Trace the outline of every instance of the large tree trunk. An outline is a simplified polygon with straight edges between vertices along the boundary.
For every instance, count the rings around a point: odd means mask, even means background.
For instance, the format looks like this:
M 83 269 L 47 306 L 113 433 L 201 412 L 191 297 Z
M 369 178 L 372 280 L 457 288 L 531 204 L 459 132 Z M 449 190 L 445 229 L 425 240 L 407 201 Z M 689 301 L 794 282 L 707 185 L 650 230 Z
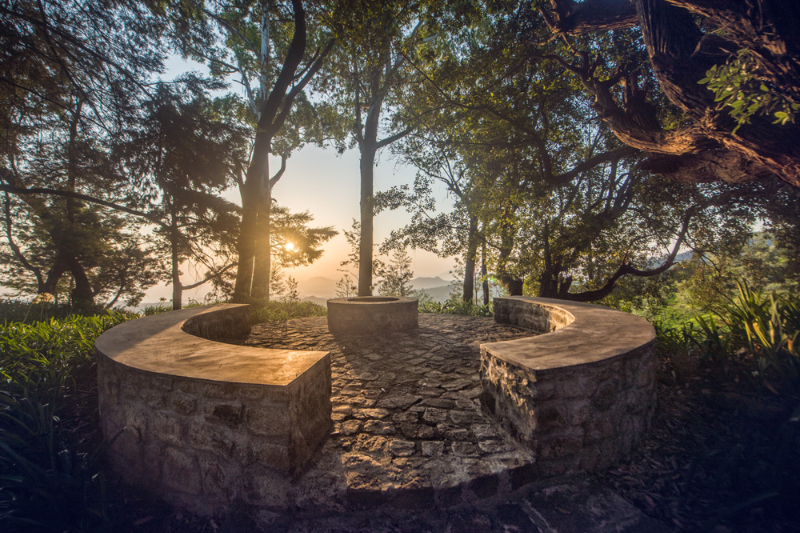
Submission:
M 182 306 L 182 286 L 180 278 L 179 265 L 180 258 L 179 251 L 179 232 L 174 212 L 172 214 L 172 221 L 170 229 L 171 274 L 172 286 L 172 292 L 173 310 L 179 310 Z
M 474 285 L 476 261 L 478 244 L 477 225 L 477 217 L 471 216 L 469 220 L 467 253 L 465 259 L 465 267 L 463 287 L 462 298 L 465 302 L 473 302 L 475 288 Z
M 58 282 L 59 282 L 61 278 L 69 269 L 63 256 L 60 252 L 57 252 L 54 263 L 48 271 L 46 277 L 38 283 L 38 294 L 44 294 L 44 293 L 56 295 Z
M 501 222 L 500 233 L 500 251 L 497 266 L 498 277 L 501 283 L 506 289 L 510 296 L 522 296 L 524 281 L 508 271 L 508 264 L 515 245 L 514 232 L 514 225 L 510 221 L 513 215 L 513 211 L 509 209 L 504 209 L 501 216 L 505 222 Z
M 72 291 L 71 296 L 74 305 L 81 307 L 94 305 L 94 295 L 92 287 L 85 270 L 83 266 L 80 262 L 73 254 L 65 252 L 65 257 L 71 273 L 75 282 L 75 287 Z
M 489 293 L 490 289 L 486 261 L 486 244 L 485 242 L 482 244 L 481 267 L 482 289 L 483 293 L 483 305 L 489 305 L 490 297 Z
M 269 201 L 269 190 L 268 157 L 272 149 L 271 142 L 274 136 L 284 124 L 291 110 L 292 103 L 300 92 L 320 68 L 323 60 L 331 50 L 333 41 L 318 55 L 310 67 L 301 74 L 302 79 L 296 80 L 298 69 L 305 53 L 307 42 L 307 32 L 304 7 L 301 0 L 292 0 L 294 27 L 294 33 L 284 63 L 268 97 L 263 100 L 253 147 L 253 155 L 246 174 L 242 194 L 243 206 L 240 233 L 237 243 L 238 263 L 233 299 L 236 303 L 244 303 L 249 300 L 253 283 L 254 265 L 259 228 L 258 216 L 261 202 Z M 269 243 L 269 234 L 264 237 Z M 269 271 L 266 275 L 269 280 Z
M 580 66 L 563 64 L 581 77 L 585 86 L 596 98 L 593 107 L 624 143 L 654 155 L 646 169 L 675 179 L 692 182 L 718 180 L 737 182 L 774 176 L 800 188 L 800 144 L 794 141 L 800 134 L 800 124 L 774 125 L 772 116 L 753 116 L 734 133 L 736 124 L 727 107 L 719 109 L 713 93 L 698 82 L 713 65 L 723 65 L 744 49 L 755 62 L 754 75 L 771 87 L 770 91 L 792 103 L 800 103 L 800 52 L 797 35 L 800 12 L 796 1 L 775 0 L 715 2 L 699 0 L 590 0 L 578 3 L 568 0 L 552 0 L 554 18 L 545 13 L 546 19 L 555 32 L 574 35 L 638 25 L 642 31 L 653 71 L 666 97 L 693 121 L 677 129 L 663 129 L 632 74 L 607 81 L 595 78 L 591 61 L 585 55 Z M 615 96 L 614 82 L 624 78 L 623 100 Z M 702 16 L 705 34 L 695 22 Z
M 271 265 L 271 195 L 268 190 L 266 201 L 262 202 L 258 214 L 258 235 L 256 241 L 256 247 L 254 265 L 253 281 L 250 295 L 254 298 L 261 298 L 269 300 L 269 285 Z
M 373 250 L 374 228 L 374 163 L 376 152 L 376 146 L 377 128 L 374 135 L 371 139 L 366 135 L 361 144 L 361 151 L 360 170 L 361 178 L 360 209 L 361 225 L 359 259 L 358 296 L 368 296 L 372 295 L 373 275 Z
M 94 302 L 94 292 L 84 267 L 79 259 L 80 253 L 80 247 L 84 245 L 84 241 L 80 238 L 73 237 L 77 234 L 75 216 L 76 204 L 74 198 L 66 198 L 66 232 L 61 232 L 57 230 L 63 237 L 66 233 L 66 239 L 56 245 L 62 247 L 68 246 L 73 249 L 63 249 L 63 253 L 75 281 L 75 287 L 72 292 L 72 299 L 74 304 L 80 306 L 92 306 Z M 74 193 L 77 189 L 77 182 L 79 170 L 78 159 L 78 150 L 75 146 L 78 140 L 78 131 L 83 102 L 79 101 L 73 114 L 73 118 L 70 124 L 69 133 L 67 178 L 68 178 L 67 190 Z
M 234 303 L 246 303 L 250 300 L 257 241 L 259 232 L 259 210 L 264 189 L 262 185 L 263 178 L 266 174 L 268 159 L 272 137 L 260 128 L 256 134 L 253 151 L 253 155 L 247 171 L 241 195 L 242 199 L 242 218 L 239 237 L 237 242 L 238 262 L 233 298 Z

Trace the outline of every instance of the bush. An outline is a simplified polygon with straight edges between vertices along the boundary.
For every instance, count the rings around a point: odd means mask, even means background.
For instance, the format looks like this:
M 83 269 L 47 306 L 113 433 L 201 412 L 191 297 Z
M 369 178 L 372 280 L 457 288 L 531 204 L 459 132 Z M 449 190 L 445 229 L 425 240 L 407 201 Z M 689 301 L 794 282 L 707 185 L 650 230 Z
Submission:
M 104 445 L 90 453 L 82 453 L 71 440 L 69 428 L 63 422 L 65 413 L 78 401 L 76 380 L 90 372 L 93 366 L 94 341 L 103 331 L 136 315 L 109 312 L 99 317 L 72 316 L 62 319 L 51 318 L 38 322 L 7 322 L 0 327 L 0 374 L 4 380 L 0 387 L 0 523 L 6 528 L 15 527 L 25 531 L 82 530 L 103 519 L 103 478 L 97 463 Z
M 251 323 L 256 324 L 268 322 L 272 322 L 283 321 L 296 318 L 319 316 L 327 316 L 327 308 L 311 302 L 285 302 L 269 301 L 267 302 L 253 302 L 251 309 Z
M 730 333 L 733 346 L 743 348 L 755 357 L 758 364 L 759 377 L 764 380 L 766 370 L 773 369 L 794 379 L 800 378 L 800 351 L 797 342 L 800 331 L 800 296 L 789 293 L 780 295 L 773 293 L 766 297 L 759 291 L 751 291 L 746 282 L 739 282 L 738 286 L 739 292 L 737 296 L 730 304 L 715 312 L 724 322 Z
M 0 301 L 0 321 L 5 323 L 18 322 L 30 324 L 36 322 L 47 321 L 52 318 L 63 319 L 74 316 L 92 316 L 103 315 L 106 311 L 101 307 L 75 307 L 67 303 L 63 304 L 56 304 L 45 301 L 30 301 L 14 299 Z
M 430 297 L 419 299 L 419 312 L 424 313 L 453 314 L 474 316 L 487 317 L 493 316 L 492 304 L 484 305 L 478 305 L 472 302 L 466 302 L 459 298 L 451 298 L 442 303 L 434 301 Z
M 663 328 L 656 325 L 658 344 L 663 353 L 699 352 L 700 358 L 711 364 L 727 364 L 748 355 L 753 356 L 757 367 L 754 373 L 762 385 L 767 385 L 766 378 L 767 372 L 773 371 L 777 374 L 795 380 L 800 379 L 800 348 L 797 343 L 800 332 L 800 297 L 792 293 L 763 295 L 760 291 L 752 291 L 746 282 L 737 282 L 738 294 L 726 304 L 716 306 L 711 315 L 701 316 L 678 327 Z

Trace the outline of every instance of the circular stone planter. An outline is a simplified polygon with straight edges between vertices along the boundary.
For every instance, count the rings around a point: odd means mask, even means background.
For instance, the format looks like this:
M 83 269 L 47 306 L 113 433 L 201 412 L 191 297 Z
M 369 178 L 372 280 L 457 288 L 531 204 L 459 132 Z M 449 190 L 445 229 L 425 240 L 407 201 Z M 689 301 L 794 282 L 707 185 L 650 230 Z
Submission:
M 408 297 L 389 297 L 367 296 L 348 298 L 332 299 L 327 302 L 328 313 L 327 317 L 329 330 L 332 334 L 343 336 L 371 334 L 382 332 L 409 331 L 418 329 L 418 299 Z

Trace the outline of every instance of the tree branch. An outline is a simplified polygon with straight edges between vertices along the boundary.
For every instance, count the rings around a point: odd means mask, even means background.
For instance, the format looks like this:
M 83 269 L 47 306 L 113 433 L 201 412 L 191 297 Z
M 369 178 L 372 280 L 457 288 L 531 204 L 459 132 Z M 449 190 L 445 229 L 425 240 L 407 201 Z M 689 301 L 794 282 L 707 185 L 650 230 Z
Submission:
M 182 290 L 190 290 L 198 287 L 204 284 L 213 279 L 218 278 L 225 272 L 239 263 L 233 262 L 221 268 L 219 271 L 214 271 L 201 281 L 188 285 L 181 284 Z
M 83 194 L 74 192 L 43 188 L 22 188 L 4 184 L 0 184 L 0 191 L 20 195 L 31 195 L 42 194 L 77 199 L 100 205 L 107 207 L 143 218 L 167 230 L 169 226 L 165 224 L 156 216 L 118 204 L 93 197 Z
M 651 277 L 663 273 L 673 265 L 679 249 L 686 237 L 690 221 L 696 213 L 696 208 L 690 208 L 685 214 L 677 240 L 671 252 L 663 264 L 655 269 L 645 270 L 634 268 L 625 258 L 614 274 L 608 278 L 605 284 L 600 289 L 578 293 L 569 293 L 565 291 L 559 294 L 559 298 L 572 301 L 589 302 L 599 300 L 610 294 L 613 290 L 617 281 L 624 275 L 631 275 L 637 277 Z M 568 284 L 565 288 L 568 290 Z
M 6 192 L 5 197 L 5 207 L 4 205 L 6 228 L 6 236 L 9 246 L 12 250 L 16 258 L 18 259 L 25 269 L 30 271 L 35 275 L 39 287 L 43 286 L 44 280 L 40 269 L 29 263 L 15 242 L 12 235 L 12 219 L 10 209 L 10 202 L 8 192 Z
M 564 35 L 579 35 L 587 33 L 632 27 L 638 25 L 638 20 L 635 8 L 629 0 L 589 0 L 579 3 L 569 0 L 551 0 L 553 11 L 552 15 L 540 6 L 539 10 L 547 24 L 554 33 Z
M 398 140 L 408 135 L 414 131 L 415 127 L 409 127 L 378 142 L 376 145 L 376 150 L 384 147 L 389 145 Z

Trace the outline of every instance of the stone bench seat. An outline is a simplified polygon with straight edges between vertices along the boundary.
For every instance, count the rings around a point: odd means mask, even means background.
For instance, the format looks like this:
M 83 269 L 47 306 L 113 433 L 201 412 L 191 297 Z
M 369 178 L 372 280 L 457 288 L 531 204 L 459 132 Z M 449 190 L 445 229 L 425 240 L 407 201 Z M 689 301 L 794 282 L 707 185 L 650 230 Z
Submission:
M 104 437 L 115 440 L 109 454 L 112 467 L 128 481 L 157 494 L 167 500 L 205 513 L 238 500 L 282 508 L 286 503 L 286 485 L 306 468 L 331 431 L 331 364 L 328 352 L 267 349 L 220 343 L 245 337 L 250 333 L 250 311 L 247 305 L 224 304 L 162 313 L 120 324 L 96 339 L 100 417 Z
M 514 325 L 543 334 L 538 336 L 481 345 L 481 363 L 482 405 L 515 440 L 535 453 L 537 477 L 601 469 L 612 465 L 633 449 L 650 427 L 656 404 L 655 330 L 641 317 L 595 305 L 543 298 L 509 297 L 494 299 L 495 322 Z

